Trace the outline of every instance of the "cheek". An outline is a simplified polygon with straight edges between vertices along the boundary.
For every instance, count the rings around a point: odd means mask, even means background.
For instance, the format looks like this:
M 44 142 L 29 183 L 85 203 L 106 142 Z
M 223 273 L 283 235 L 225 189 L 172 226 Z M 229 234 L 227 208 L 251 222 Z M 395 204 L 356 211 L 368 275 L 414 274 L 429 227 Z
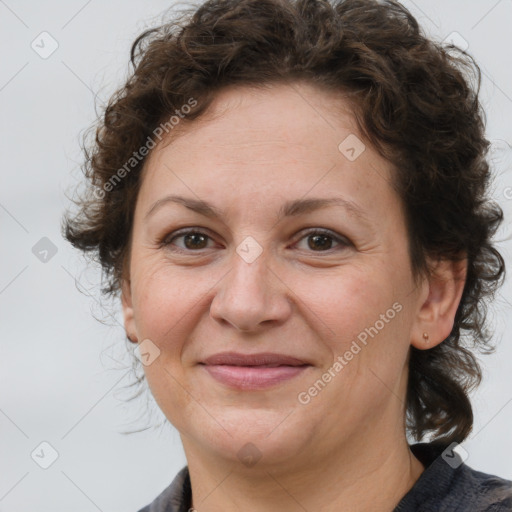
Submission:
M 173 268 L 160 261 L 149 262 L 149 258 L 145 265 L 141 265 L 133 275 L 134 291 L 134 313 L 138 332 L 140 339 L 150 339 L 160 350 L 157 358 L 149 365 L 143 367 L 147 383 L 155 400 L 170 422 L 180 431 L 187 427 L 181 413 L 197 405 L 188 391 L 192 387 L 186 384 L 186 374 L 182 365 L 182 354 L 184 346 L 197 321 L 198 302 L 204 293 L 205 280 L 201 280 L 182 269 Z
M 138 270 L 133 279 L 134 283 L 134 312 L 138 329 L 143 336 L 160 340 L 166 335 L 172 335 L 173 329 L 179 326 L 181 322 L 193 309 L 208 286 L 207 280 L 200 278 L 194 274 L 192 269 L 184 269 L 168 265 L 163 261 L 152 261 L 148 259 Z
M 306 308 L 314 313 L 311 317 L 323 334 L 322 341 L 331 357 L 324 362 L 324 370 L 331 369 L 337 376 L 331 390 L 351 388 L 353 395 L 351 401 L 365 403 L 369 400 L 377 404 L 389 394 L 388 390 L 397 387 L 406 360 L 409 344 L 410 314 L 405 298 L 407 285 L 403 278 L 377 265 L 365 268 L 352 266 L 341 270 L 334 276 L 311 279 L 296 279 L 294 288 Z M 338 369 L 332 370 L 333 361 L 339 361 Z M 322 400 L 335 399 L 326 394 Z
M 303 304 L 322 321 L 330 337 L 334 340 L 346 340 L 355 336 L 379 320 L 381 314 L 385 314 L 399 300 L 400 294 L 396 287 L 391 275 L 372 268 L 353 265 L 342 267 L 333 272 L 321 274 L 297 275 L 293 277 L 293 291 Z M 395 311 L 391 310 L 388 316 L 394 316 Z

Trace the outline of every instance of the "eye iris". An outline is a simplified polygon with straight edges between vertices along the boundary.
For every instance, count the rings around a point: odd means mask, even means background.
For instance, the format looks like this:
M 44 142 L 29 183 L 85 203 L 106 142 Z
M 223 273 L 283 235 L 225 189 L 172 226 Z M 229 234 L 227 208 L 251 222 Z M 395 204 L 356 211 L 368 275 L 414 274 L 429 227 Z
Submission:
M 184 236 L 184 243 L 187 249 L 201 249 L 206 247 L 206 243 L 207 237 L 199 233 L 190 233 L 185 235 Z M 188 243 L 190 241 L 193 243 Z M 201 242 L 203 244 L 201 247 Z
M 320 234 L 315 235 L 308 236 L 308 245 L 311 249 L 316 250 L 319 248 L 322 249 L 330 249 L 332 245 L 332 239 L 328 236 Z M 311 242 L 313 239 L 313 245 Z

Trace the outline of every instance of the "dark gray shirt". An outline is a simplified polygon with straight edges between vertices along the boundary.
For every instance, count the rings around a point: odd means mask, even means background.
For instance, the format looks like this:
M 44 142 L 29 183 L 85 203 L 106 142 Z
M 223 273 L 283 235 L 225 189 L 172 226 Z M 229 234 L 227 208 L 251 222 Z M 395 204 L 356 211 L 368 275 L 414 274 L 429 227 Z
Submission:
M 463 463 L 455 452 L 447 450 L 447 446 L 433 443 L 420 443 L 410 446 L 411 451 L 425 465 L 425 470 L 415 484 L 398 503 L 393 512 L 512 512 L 512 482 L 495 476 L 477 471 Z M 191 506 L 191 486 L 187 465 L 176 476 L 170 485 L 149 505 L 138 512 L 188 512 Z

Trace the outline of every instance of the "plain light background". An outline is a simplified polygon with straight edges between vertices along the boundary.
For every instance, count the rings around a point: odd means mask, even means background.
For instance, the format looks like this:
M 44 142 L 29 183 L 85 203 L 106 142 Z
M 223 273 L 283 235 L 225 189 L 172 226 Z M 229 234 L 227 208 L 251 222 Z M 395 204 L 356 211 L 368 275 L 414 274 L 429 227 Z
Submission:
M 126 349 L 120 314 L 109 318 L 100 301 L 96 268 L 86 268 L 84 259 L 60 237 L 61 216 L 70 203 L 66 197 L 81 180 L 80 134 L 95 120 L 95 100 L 101 106 L 127 75 L 130 43 L 145 28 L 157 24 L 170 3 L 157 0 L 67 1 L 30 2 L 21 0 L 0 0 L 0 142 L 1 146 L 0 229 L 0 324 L 1 328 L 0 393 L 0 512 L 135 511 L 153 500 L 186 463 L 179 437 L 173 426 L 165 425 L 127 436 L 121 432 L 161 423 L 162 415 L 148 397 L 127 404 L 130 358 Z M 483 70 L 482 100 L 486 110 L 488 138 L 493 141 L 492 158 L 497 177 L 493 194 L 506 212 L 506 222 L 498 234 L 500 250 L 511 265 L 512 166 L 512 30 L 512 0 L 418 0 L 404 2 L 429 34 L 438 40 L 449 39 L 468 46 Z M 482 358 L 485 380 L 473 399 L 476 417 L 473 436 L 462 445 L 469 455 L 467 463 L 475 469 L 512 479 L 512 395 L 511 288 L 509 279 L 489 312 L 499 343 L 496 354 Z M 59 458 L 46 470 L 35 463 L 51 462 L 53 451 L 41 442 L 50 443 Z M 31 47 L 32 41 L 40 53 L 59 47 L 45 59 Z M 49 250 L 46 263 L 36 256 L 41 248 Z M 152 415 L 145 418 L 147 401 Z M 106 326 L 95 317 L 106 319 Z

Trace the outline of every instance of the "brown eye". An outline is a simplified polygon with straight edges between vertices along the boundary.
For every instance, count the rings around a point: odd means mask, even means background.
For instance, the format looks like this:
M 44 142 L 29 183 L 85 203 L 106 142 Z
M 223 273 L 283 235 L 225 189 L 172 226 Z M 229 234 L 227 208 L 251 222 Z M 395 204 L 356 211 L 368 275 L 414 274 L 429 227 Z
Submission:
M 331 237 L 324 235 L 309 235 L 308 238 L 308 245 L 310 249 L 317 250 L 330 249 L 333 241 Z
M 179 231 L 171 234 L 162 241 L 161 245 L 173 251 L 180 252 L 198 252 L 208 248 L 208 242 L 213 240 L 210 236 L 203 232 L 196 229 L 187 229 L 189 230 Z M 350 242 L 342 237 L 330 231 L 326 230 L 315 229 L 306 233 L 299 241 L 296 245 L 300 245 L 303 241 L 307 240 L 307 247 L 298 247 L 307 251 L 322 252 L 327 252 L 336 249 L 341 249 L 350 245 Z
M 350 244 L 347 240 L 329 231 L 316 229 L 309 232 L 300 239 L 299 243 L 307 239 L 307 249 L 316 252 L 326 252 L 332 249 L 336 249 L 336 244 L 341 248 L 349 246 Z
M 208 237 L 200 233 L 191 233 L 183 236 L 184 244 L 187 249 L 202 249 L 206 247 L 207 243 L 207 239 Z
M 162 246 L 168 247 L 169 249 L 179 251 L 197 251 L 208 248 L 208 241 L 212 239 L 206 234 L 197 230 L 187 230 L 180 232 L 174 233 L 162 241 Z M 179 244 L 175 241 L 181 239 L 183 241 Z

